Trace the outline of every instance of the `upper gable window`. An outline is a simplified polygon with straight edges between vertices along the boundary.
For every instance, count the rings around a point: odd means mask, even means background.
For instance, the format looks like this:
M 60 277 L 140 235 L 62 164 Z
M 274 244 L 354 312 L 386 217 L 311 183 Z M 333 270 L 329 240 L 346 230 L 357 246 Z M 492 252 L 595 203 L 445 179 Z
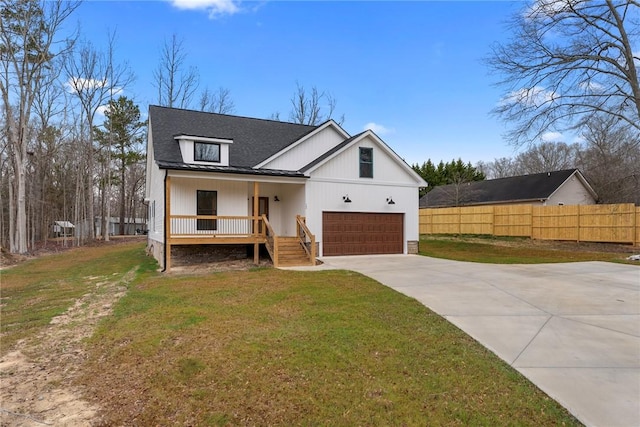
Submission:
M 362 178 L 373 178 L 373 148 L 359 147 L 359 176 Z
M 213 162 L 220 163 L 220 144 L 198 142 L 194 142 L 194 160 L 197 161 Z

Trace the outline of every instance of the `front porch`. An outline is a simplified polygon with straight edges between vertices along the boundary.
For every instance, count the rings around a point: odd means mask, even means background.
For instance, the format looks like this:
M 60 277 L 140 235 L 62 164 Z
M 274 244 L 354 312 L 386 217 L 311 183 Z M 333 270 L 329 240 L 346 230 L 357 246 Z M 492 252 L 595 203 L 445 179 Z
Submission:
M 306 226 L 304 217 L 296 216 L 296 236 L 280 236 L 275 233 L 266 216 L 258 217 L 235 217 L 195 215 L 172 215 L 169 217 L 168 236 L 166 243 L 166 259 L 165 270 L 169 271 L 171 267 L 171 247 L 177 245 L 254 245 L 254 263 L 259 264 L 259 246 L 264 244 L 275 267 L 286 266 L 315 265 L 316 255 L 315 237 Z M 211 225 L 215 224 L 215 230 L 198 230 L 198 221 Z
M 300 197 L 305 195 L 295 186 L 285 187 L 281 184 L 277 186 L 272 183 L 265 183 L 271 193 L 278 189 L 280 194 L 287 194 L 287 202 L 278 203 L 278 209 L 272 209 L 277 221 L 277 228 L 269 220 L 269 200 L 281 202 L 277 195 L 261 195 L 259 182 L 248 183 L 250 190 L 245 194 L 248 203 L 244 204 L 239 196 L 237 182 L 232 192 L 228 181 L 200 180 L 196 185 L 186 177 L 176 177 L 166 176 L 166 202 L 165 211 L 171 214 L 165 216 L 165 271 L 171 271 L 171 247 L 177 245 L 236 245 L 253 246 L 254 263 L 259 264 L 260 245 L 265 245 L 274 266 L 315 265 L 316 249 L 315 237 L 307 227 L 304 216 L 290 214 L 291 209 L 300 205 Z M 215 194 L 215 203 L 210 212 L 214 215 L 188 214 L 184 211 L 201 210 L 199 199 L 197 206 L 193 206 L 193 198 L 185 197 L 189 193 L 197 192 L 201 189 Z M 254 215 L 217 215 L 228 210 L 250 210 Z M 290 233 L 295 228 L 295 233 Z

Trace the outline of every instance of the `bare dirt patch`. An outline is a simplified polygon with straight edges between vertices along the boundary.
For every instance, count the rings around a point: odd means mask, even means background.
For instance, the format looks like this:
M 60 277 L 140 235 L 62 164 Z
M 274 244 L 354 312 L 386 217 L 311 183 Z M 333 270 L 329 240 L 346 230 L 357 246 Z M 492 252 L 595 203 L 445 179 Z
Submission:
M 253 260 L 253 254 L 249 252 L 246 247 L 238 245 L 186 245 L 172 247 L 172 263 L 170 275 L 194 274 L 198 275 L 226 271 L 239 271 L 248 270 L 258 267 L 272 267 L 273 263 L 266 253 L 261 253 L 259 259 L 259 263 L 255 264 Z
M 135 269 L 124 275 L 86 277 L 87 286 L 89 291 L 62 315 L 54 318 L 43 332 L 34 337 L 20 341 L 13 350 L 0 359 L 0 377 L 2 381 L 0 392 L 0 425 L 17 427 L 43 425 L 93 426 L 100 423 L 98 408 L 82 399 L 82 391 L 72 385 L 85 356 L 83 340 L 91 335 L 100 319 L 110 314 L 114 303 L 126 293 L 127 285 L 135 275 Z

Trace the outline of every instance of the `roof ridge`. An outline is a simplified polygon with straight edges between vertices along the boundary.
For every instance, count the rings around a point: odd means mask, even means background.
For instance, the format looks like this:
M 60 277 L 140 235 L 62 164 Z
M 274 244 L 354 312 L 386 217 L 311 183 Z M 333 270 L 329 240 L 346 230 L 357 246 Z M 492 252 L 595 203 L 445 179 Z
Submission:
M 159 108 L 163 109 L 180 111 L 194 113 L 198 113 L 210 115 L 229 117 L 252 120 L 284 124 L 317 128 L 323 125 L 331 119 L 328 120 L 319 125 L 313 125 L 297 123 L 286 121 L 271 119 L 267 119 L 263 118 L 232 114 L 218 113 L 199 110 L 187 108 L 182 108 L 163 106 L 153 104 L 149 104 L 149 108 Z

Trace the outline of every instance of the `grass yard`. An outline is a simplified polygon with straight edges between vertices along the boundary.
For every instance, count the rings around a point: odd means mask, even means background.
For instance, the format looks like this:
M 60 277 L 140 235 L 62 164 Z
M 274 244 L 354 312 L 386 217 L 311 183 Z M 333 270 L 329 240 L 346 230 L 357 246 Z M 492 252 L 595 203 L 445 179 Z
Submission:
M 632 261 L 625 259 L 632 254 L 640 252 L 640 248 L 628 245 L 600 244 L 543 241 L 520 238 L 498 238 L 491 236 L 433 236 L 422 235 L 420 240 L 419 253 L 426 256 L 463 261 L 500 264 L 528 264 L 591 261 L 599 261 L 614 262 L 635 265 L 639 265 L 638 261 Z
M 87 292 L 92 278 L 103 277 L 115 278 L 122 276 L 133 269 L 146 265 L 146 269 L 155 268 L 145 255 L 140 243 L 131 243 L 115 244 L 71 249 L 61 253 L 30 260 L 16 267 L 0 271 L 0 289 L 1 315 L 0 328 L 1 338 L 0 357 L 20 339 L 35 335 L 49 324 L 52 318 L 63 313 L 79 298 Z
M 141 245 L 122 245 L 104 248 L 90 248 L 35 260 L 2 272 L 3 321 L 3 352 L 7 336 L 11 341 L 46 329 L 47 319 L 69 307 L 83 292 L 83 281 L 96 275 L 122 275 L 136 270 L 126 294 L 85 344 L 85 357 L 73 382 L 83 390 L 84 397 L 100 406 L 101 425 L 447 425 L 581 425 L 567 411 L 483 347 L 424 306 L 362 275 L 345 271 L 297 272 L 267 268 L 193 276 L 163 275 L 154 272 L 155 264 L 145 256 Z M 5 314 L 12 320 L 5 326 Z

